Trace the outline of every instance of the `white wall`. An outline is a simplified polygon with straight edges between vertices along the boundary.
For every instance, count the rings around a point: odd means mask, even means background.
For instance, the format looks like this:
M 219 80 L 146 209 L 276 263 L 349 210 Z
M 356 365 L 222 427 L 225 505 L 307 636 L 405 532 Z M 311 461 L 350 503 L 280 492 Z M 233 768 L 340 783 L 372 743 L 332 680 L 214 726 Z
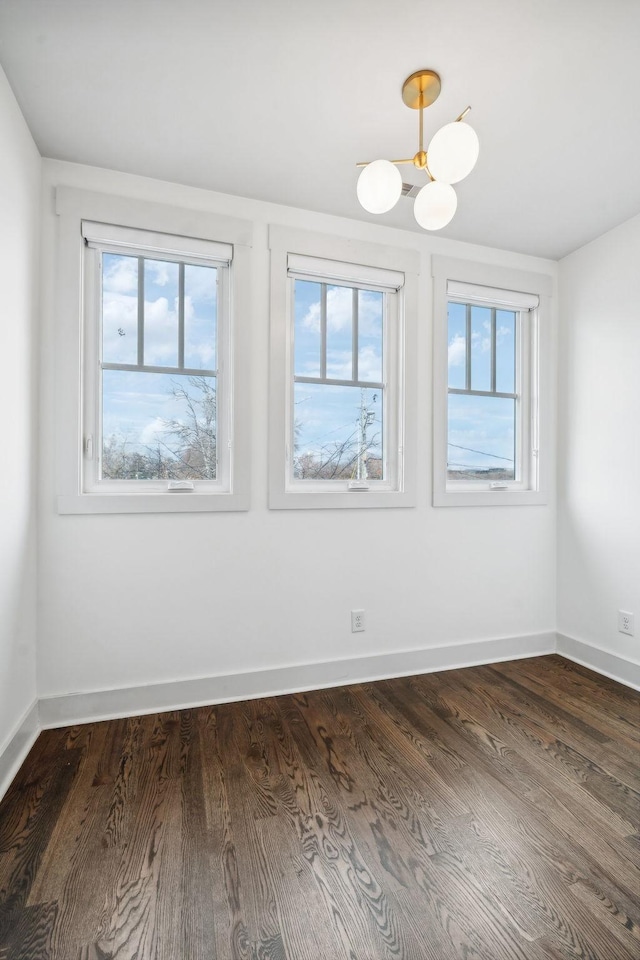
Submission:
M 41 160 L 3 71 L 0 67 L 0 256 L 2 283 L 2 310 L 0 320 L 0 355 L 2 362 L 0 381 L 0 409 L 2 413 L 2 439 L 0 459 L 0 758 L 36 698 L 36 566 L 35 553 L 36 403 L 35 335 L 37 302 Z
M 470 258 L 556 275 L 551 262 L 396 230 L 56 161 L 44 161 L 42 390 L 41 557 L 39 687 L 41 697 L 85 691 L 454 644 L 462 641 L 536 634 L 555 628 L 555 505 L 497 508 L 431 508 L 431 325 L 430 252 Z M 52 197 L 56 183 L 189 207 L 199 207 L 252 220 L 255 225 L 253 310 L 251 314 L 253 451 L 251 512 L 245 514 L 113 516 L 58 516 L 54 498 L 54 373 L 50 360 L 56 328 L 53 310 L 55 231 Z M 269 300 L 267 226 L 270 222 L 420 249 L 422 256 L 420 335 L 418 507 L 414 510 L 267 511 L 267 453 Z M 365 608 L 368 628 L 364 634 L 350 634 L 349 609 Z
M 637 216 L 570 255 L 560 262 L 559 435 L 558 631 L 625 659 L 640 661 L 640 374 L 640 220 Z M 636 637 L 628 638 L 617 631 L 617 609 L 636 613 Z

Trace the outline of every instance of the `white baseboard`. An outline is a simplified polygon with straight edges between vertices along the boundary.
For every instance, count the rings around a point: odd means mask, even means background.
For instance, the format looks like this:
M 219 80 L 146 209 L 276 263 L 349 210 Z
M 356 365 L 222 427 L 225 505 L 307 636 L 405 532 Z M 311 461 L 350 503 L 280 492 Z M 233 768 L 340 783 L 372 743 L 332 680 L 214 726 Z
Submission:
M 0 800 L 1 800 L 28 754 L 38 736 L 40 729 L 38 701 L 35 700 L 9 736 L 4 746 L 0 751 Z
M 41 729 L 255 698 L 465 667 L 557 653 L 628 686 L 640 690 L 640 663 L 624 659 L 583 641 L 554 631 L 524 636 L 499 638 L 323 662 L 292 665 L 268 669 L 138 686 L 46 697 L 34 702 L 0 750 L 0 800 L 5 793 L 36 739 Z
M 602 649 L 594 645 L 557 632 L 557 653 L 562 656 L 634 689 L 640 690 L 640 663 L 623 658 Z
M 548 633 L 459 643 L 443 646 L 323 662 L 293 665 L 254 671 L 140 686 L 40 698 L 40 720 L 43 728 L 152 713 L 336 686 L 549 654 L 556 651 L 556 634 Z

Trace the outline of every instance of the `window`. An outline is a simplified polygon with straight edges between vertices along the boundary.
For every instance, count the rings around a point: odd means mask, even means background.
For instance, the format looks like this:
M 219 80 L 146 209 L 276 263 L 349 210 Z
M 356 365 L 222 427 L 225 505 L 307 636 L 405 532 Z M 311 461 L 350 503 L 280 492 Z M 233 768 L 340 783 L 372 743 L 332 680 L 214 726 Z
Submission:
M 229 308 L 228 273 L 232 258 L 232 246 L 158 236 L 86 221 L 82 225 L 87 266 L 87 389 L 85 393 L 87 427 L 95 423 L 95 433 L 85 433 L 85 490 L 148 487 L 190 493 L 199 482 L 211 489 L 228 489 L 228 441 L 229 429 L 226 384 Z M 191 255 L 171 250 L 182 245 Z
M 106 221 L 77 215 L 77 202 L 67 224 L 64 190 L 61 199 L 63 225 L 80 237 L 83 260 L 83 294 L 79 298 L 81 310 L 81 408 L 75 416 L 78 428 L 76 481 L 71 491 L 69 463 L 63 477 L 68 491 L 59 497 L 60 512 L 156 512 L 246 508 L 247 478 L 239 474 L 248 438 L 241 422 L 232 418 L 242 373 L 231 349 L 235 342 L 231 311 L 236 266 L 243 266 L 243 251 L 233 244 L 209 238 L 216 219 L 197 215 L 204 229 L 199 237 L 157 230 L 158 222 L 169 228 L 181 218 L 152 205 L 142 204 L 141 223 L 155 225 L 155 230 L 130 226 L 133 205 L 127 203 L 126 226 L 113 223 L 113 206 Z M 80 206 L 99 213 L 100 202 L 89 195 Z
M 543 503 L 543 487 L 540 469 L 540 397 L 541 319 L 546 277 L 535 275 L 515 275 L 513 271 L 434 258 L 435 293 L 435 396 L 434 504 Z M 495 287 L 491 281 L 501 278 L 506 286 Z
M 355 286 L 337 278 L 327 279 L 325 275 L 332 272 L 330 262 L 312 264 L 309 258 L 289 257 L 293 323 L 293 388 L 289 443 L 289 481 L 306 483 L 331 482 L 347 483 L 350 490 L 355 485 L 391 483 L 396 461 L 389 451 L 396 448 L 397 417 L 386 387 L 387 369 L 397 367 L 398 320 L 397 313 L 397 290 L 402 284 L 402 275 L 383 277 L 392 286 L 385 288 Z M 326 279 L 312 279 L 311 271 L 314 265 Z
M 385 255 L 376 248 L 374 262 L 364 265 L 336 258 L 337 248 L 346 242 L 308 235 L 287 239 L 272 228 L 272 353 L 274 360 L 272 406 L 272 431 L 279 434 L 274 445 L 270 505 L 276 507 L 409 505 L 405 440 L 407 429 L 405 406 L 406 366 L 404 360 L 407 273 L 380 264 Z M 329 249 L 333 257 L 316 255 Z M 372 250 L 362 248 L 363 261 Z

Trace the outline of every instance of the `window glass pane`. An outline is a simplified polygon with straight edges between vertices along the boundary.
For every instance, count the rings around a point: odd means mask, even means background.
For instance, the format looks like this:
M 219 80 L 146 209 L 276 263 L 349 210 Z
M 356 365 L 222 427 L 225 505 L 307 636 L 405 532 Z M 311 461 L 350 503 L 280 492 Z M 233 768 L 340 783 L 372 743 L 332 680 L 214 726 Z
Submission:
M 327 378 L 334 379 L 350 380 L 353 376 L 352 328 L 353 316 L 353 288 L 327 285 Z
M 379 291 L 358 290 L 358 377 L 359 381 L 382 382 L 383 378 L 383 322 L 384 294 Z
M 515 327 L 516 315 L 513 311 L 496 310 L 496 391 L 506 393 L 515 393 Z
M 486 307 L 472 306 L 471 311 L 471 389 L 491 391 L 491 309 Z
M 165 261 L 144 259 L 144 361 L 145 365 L 164 366 L 178 366 L 178 284 L 179 264 Z
M 315 377 L 320 377 L 321 373 L 320 361 L 321 349 L 321 283 L 301 280 L 294 280 L 294 371 L 296 376 Z
M 449 480 L 471 480 L 494 481 L 515 479 L 515 427 L 516 401 L 512 399 L 468 395 L 450 394 L 448 398 L 448 456 L 447 471 Z
M 102 375 L 103 442 L 102 453 L 102 479 L 182 479 L 187 480 L 216 479 L 216 380 L 212 377 L 190 377 L 171 374 L 105 370 Z
M 320 384 L 296 383 L 294 399 L 293 477 L 297 479 L 384 479 L 383 450 L 383 397 L 381 389 L 376 389 Z
M 464 389 L 466 385 L 466 304 L 448 303 L 448 384 L 450 388 Z
M 185 333 L 184 352 L 184 365 L 191 368 L 215 370 L 217 366 L 216 350 L 217 328 L 217 268 L 205 266 L 184 264 L 184 329 Z
M 103 362 L 137 364 L 138 262 L 137 257 L 104 253 L 102 257 L 102 354 Z

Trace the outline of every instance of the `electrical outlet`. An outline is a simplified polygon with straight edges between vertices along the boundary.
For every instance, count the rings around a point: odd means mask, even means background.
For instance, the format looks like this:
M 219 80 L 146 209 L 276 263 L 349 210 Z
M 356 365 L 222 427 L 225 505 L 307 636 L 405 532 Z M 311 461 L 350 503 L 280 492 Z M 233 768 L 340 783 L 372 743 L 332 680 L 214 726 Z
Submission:
M 618 632 L 631 636 L 634 636 L 634 614 L 626 611 L 618 610 Z
M 351 610 L 351 632 L 365 632 L 365 614 L 364 610 Z

